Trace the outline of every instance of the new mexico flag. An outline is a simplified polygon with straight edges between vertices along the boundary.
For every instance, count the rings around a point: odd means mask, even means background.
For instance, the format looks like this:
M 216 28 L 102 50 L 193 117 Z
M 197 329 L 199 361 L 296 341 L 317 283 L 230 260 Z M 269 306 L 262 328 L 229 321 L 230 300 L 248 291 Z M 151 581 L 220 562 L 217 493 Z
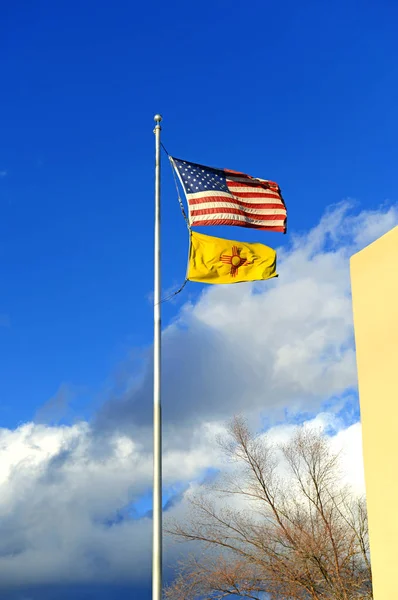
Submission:
M 213 284 L 228 284 L 249 281 L 270 279 L 277 276 L 276 269 L 276 251 L 260 243 L 248 243 L 233 241 L 206 235 L 190 231 L 190 247 L 187 280 Z

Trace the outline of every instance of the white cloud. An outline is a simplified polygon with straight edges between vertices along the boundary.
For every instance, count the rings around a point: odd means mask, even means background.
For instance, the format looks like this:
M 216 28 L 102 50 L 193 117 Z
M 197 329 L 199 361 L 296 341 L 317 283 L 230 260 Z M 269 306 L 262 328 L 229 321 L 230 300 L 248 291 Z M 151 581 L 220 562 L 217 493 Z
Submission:
M 5 170 L 0 170 L 0 178 L 3 178 L 7 176 L 7 171 Z
M 9 588 L 14 586 L 73 582 L 140 581 L 149 576 L 150 565 L 151 521 L 147 519 L 118 521 L 114 518 L 151 483 L 151 457 L 127 437 L 116 433 L 103 441 L 103 447 L 99 451 L 93 445 L 95 439 L 87 422 L 71 426 L 51 427 L 29 423 L 13 431 L 4 429 L 0 431 L 0 587 Z M 221 424 L 213 423 L 194 429 L 196 443 L 191 450 L 166 450 L 164 457 L 164 482 L 166 487 L 182 481 L 192 482 L 205 468 L 224 465 L 214 437 L 225 429 Z M 361 459 L 360 426 L 356 425 L 340 431 L 333 438 L 336 447 L 346 449 L 350 460 L 345 462 L 347 480 L 357 479 L 360 488 Z M 283 425 L 270 429 L 269 436 L 276 442 L 288 439 L 294 430 L 293 426 Z M 336 422 L 333 415 L 321 414 L 311 424 L 324 427 Z M 169 511 L 174 517 L 186 513 L 187 505 L 185 499 Z M 173 561 L 181 548 L 172 547 L 167 538 L 167 564 Z M 184 497 L 188 497 L 199 486 L 193 482 Z
M 365 211 L 352 215 L 350 203 L 343 203 L 328 211 L 318 225 L 308 233 L 292 237 L 290 246 L 279 249 L 279 280 L 250 285 L 214 286 L 207 288 L 195 304 L 186 303 L 175 320 L 163 333 L 163 401 L 165 429 L 172 431 L 178 424 L 179 439 L 186 443 L 193 424 L 207 420 L 223 420 L 234 412 L 264 412 L 271 418 L 282 417 L 284 409 L 316 411 L 328 397 L 341 395 L 345 389 L 357 387 L 350 292 L 349 256 L 398 222 L 397 207 L 383 207 L 378 211 Z M 98 427 L 145 430 L 147 439 L 152 417 L 151 391 L 152 377 L 150 366 L 141 381 L 118 398 L 113 397 L 103 408 L 98 417 Z
M 357 494 L 360 495 L 365 493 L 365 485 L 362 450 L 362 435 L 361 424 L 357 422 L 345 429 L 341 429 L 333 439 L 332 447 L 336 452 L 340 452 L 341 460 L 344 466 L 343 475 L 346 483 L 350 485 Z
M 19 584 L 26 585 L 73 582 L 141 580 L 150 573 L 150 531 L 151 523 L 149 519 L 129 520 L 130 504 L 151 486 L 152 472 L 152 457 L 128 437 L 116 434 L 99 439 L 86 422 L 70 426 L 54 427 L 29 423 L 12 430 L 0 429 L 0 586 L 5 588 Z M 196 447 L 190 452 L 172 450 L 164 456 L 164 486 L 194 479 L 214 461 L 213 426 L 204 427 Z
M 279 251 L 279 280 L 262 284 L 208 288 L 194 305 L 187 303 L 164 333 L 163 397 L 164 415 L 164 484 L 171 487 L 182 481 L 191 486 L 187 495 L 199 484 L 193 482 L 209 467 L 218 467 L 222 461 L 213 439 L 233 413 L 243 412 L 256 427 L 264 416 L 281 419 L 284 409 L 319 412 L 322 401 L 333 396 L 341 397 L 356 384 L 348 259 L 351 254 L 397 223 L 397 209 L 392 207 L 351 216 L 348 205 L 340 205 L 329 212 L 311 232 L 292 238 L 291 246 Z M 151 484 L 152 471 L 151 444 L 151 375 L 149 366 L 142 378 L 134 378 L 128 392 L 106 404 L 92 424 L 80 423 L 67 427 L 51 427 L 40 424 L 26 424 L 14 430 L 0 430 L 0 584 L 3 588 L 19 584 L 138 580 L 150 575 L 150 520 L 117 519 Z M 359 493 L 363 488 L 362 460 L 359 423 L 345 429 L 331 409 L 314 418 L 311 424 L 334 430 L 333 445 L 344 450 L 347 480 L 352 481 Z M 289 438 L 293 426 L 285 424 L 273 427 L 269 434 L 277 440 Z M 183 501 L 170 509 L 173 514 L 185 512 L 187 504 Z M 117 383 L 129 387 L 126 380 Z

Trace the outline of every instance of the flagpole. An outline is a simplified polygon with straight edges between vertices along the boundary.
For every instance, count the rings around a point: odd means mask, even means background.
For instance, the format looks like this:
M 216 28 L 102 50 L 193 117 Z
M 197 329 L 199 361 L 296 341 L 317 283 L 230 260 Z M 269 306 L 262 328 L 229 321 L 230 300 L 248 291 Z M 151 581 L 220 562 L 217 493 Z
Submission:
M 154 118 L 156 125 L 154 130 L 155 136 L 155 217 L 154 240 L 154 343 L 153 388 L 153 536 L 152 559 L 152 600 L 161 600 L 162 596 L 162 441 L 161 418 L 161 311 L 160 296 L 161 292 L 160 247 L 160 221 L 160 136 L 161 128 L 160 124 L 162 117 L 158 113 Z

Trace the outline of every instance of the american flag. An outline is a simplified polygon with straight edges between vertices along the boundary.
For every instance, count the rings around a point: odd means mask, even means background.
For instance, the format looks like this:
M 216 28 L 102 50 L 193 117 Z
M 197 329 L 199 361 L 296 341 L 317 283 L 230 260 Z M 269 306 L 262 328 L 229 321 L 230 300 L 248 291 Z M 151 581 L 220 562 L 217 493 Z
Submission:
M 271 181 L 255 178 L 245 174 L 231 170 L 208 167 L 174 158 L 170 158 L 172 165 L 176 171 L 186 194 L 189 211 L 189 223 L 193 226 L 222 225 L 229 225 L 276 231 L 286 233 L 287 211 L 278 184 Z

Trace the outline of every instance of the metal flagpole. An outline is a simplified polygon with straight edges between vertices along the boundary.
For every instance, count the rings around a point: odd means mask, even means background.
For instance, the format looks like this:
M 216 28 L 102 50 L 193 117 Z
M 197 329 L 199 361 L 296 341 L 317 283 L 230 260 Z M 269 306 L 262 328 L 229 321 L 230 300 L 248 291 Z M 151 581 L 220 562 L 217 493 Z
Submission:
M 160 137 L 161 128 L 160 124 L 162 117 L 158 113 L 154 118 L 156 125 L 154 130 L 155 136 L 155 217 L 154 244 L 154 352 L 153 403 L 153 451 L 154 455 L 153 462 L 153 537 L 152 560 L 152 600 L 161 600 L 162 596 L 162 442 L 161 419 L 161 302 L 160 239 Z

